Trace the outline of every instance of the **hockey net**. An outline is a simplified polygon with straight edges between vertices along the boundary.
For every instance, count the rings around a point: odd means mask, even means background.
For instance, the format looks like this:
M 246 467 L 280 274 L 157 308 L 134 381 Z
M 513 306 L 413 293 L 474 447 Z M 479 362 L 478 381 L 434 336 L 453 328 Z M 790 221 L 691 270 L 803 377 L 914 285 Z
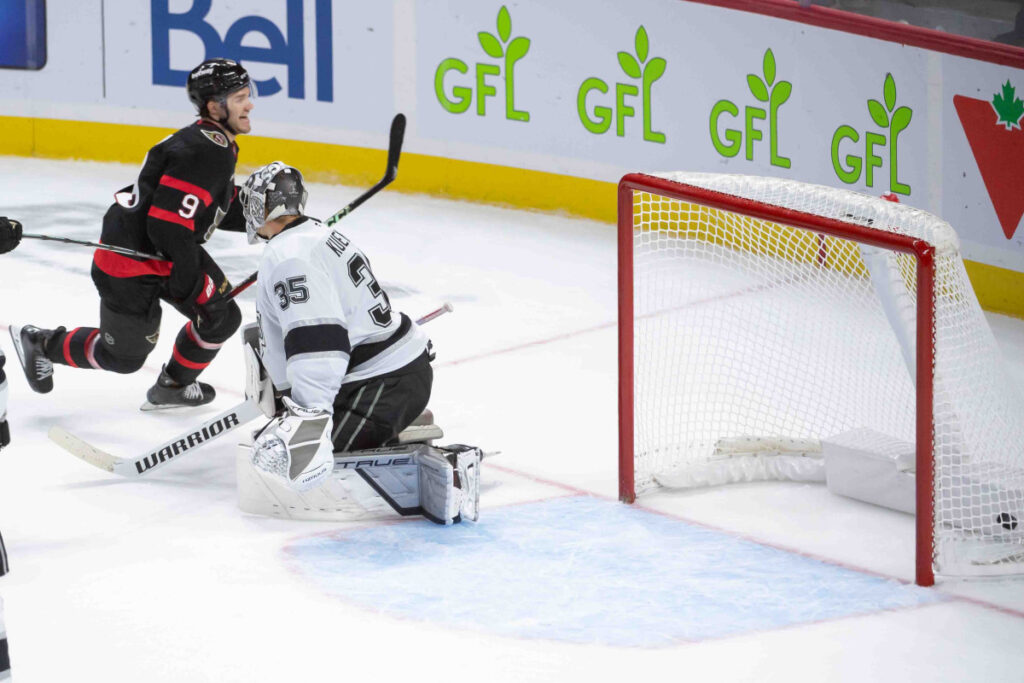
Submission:
M 916 475 L 917 581 L 928 586 L 935 575 L 1024 574 L 1024 405 L 1000 367 L 996 345 L 960 260 L 956 234 L 946 222 L 926 212 L 858 193 L 778 179 L 730 175 L 675 173 L 625 176 L 619 186 L 620 426 L 620 497 L 627 502 L 656 487 L 683 488 L 768 479 L 822 480 L 821 443 L 862 433 L 886 443 L 907 443 L 911 453 L 908 468 Z

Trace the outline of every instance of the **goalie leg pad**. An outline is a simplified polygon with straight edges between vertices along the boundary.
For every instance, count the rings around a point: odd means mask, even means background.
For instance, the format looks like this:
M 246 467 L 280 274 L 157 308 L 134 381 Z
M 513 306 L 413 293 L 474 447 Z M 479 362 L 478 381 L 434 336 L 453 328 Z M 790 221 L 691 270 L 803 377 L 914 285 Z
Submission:
M 281 408 L 276 399 L 275 391 L 271 380 L 262 362 L 260 355 L 259 332 L 257 324 L 253 323 L 243 327 L 243 351 L 246 368 L 246 378 L 245 397 L 257 404 L 266 417 L 273 418 Z
M 466 519 L 477 521 L 479 514 L 479 467 L 481 454 L 478 448 L 457 446 L 450 450 L 424 449 L 415 459 L 418 466 L 420 503 L 424 516 L 435 523 L 449 525 Z

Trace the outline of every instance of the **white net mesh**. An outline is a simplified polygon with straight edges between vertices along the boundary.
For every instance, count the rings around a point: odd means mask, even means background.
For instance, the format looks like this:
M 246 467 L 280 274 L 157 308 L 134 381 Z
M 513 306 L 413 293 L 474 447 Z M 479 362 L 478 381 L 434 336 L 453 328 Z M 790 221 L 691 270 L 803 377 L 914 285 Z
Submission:
M 686 487 L 765 478 L 821 479 L 816 442 L 855 429 L 867 429 L 909 443 L 915 442 L 916 262 L 912 256 L 870 247 L 647 192 L 633 192 L 635 481 L 637 494 L 654 486 Z M 925 212 L 853 192 L 770 178 L 674 173 L 659 177 L 767 204 L 926 240 L 936 249 L 934 428 L 935 569 L 949 576 L 1024 572 L 1024 403 L 1001 371 L 997 348 L 959 257 L 956 235 L 948 224 Z

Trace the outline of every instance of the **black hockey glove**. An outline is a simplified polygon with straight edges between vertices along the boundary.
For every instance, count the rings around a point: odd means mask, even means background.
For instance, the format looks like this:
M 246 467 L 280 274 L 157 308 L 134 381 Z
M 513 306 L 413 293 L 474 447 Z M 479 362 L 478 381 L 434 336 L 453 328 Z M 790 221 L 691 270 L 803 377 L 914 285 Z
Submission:
M 0 254 L 9 252 L 16 248 L 22 238 L 22 226 L 19 221 L 0 216 Z
M 227 294 L 230 290 L 230 285 L 226 279 L 218 286 L 209 275 L 203 273 L 186 303 L 193 312 L 197 327 L 201 328 L 205 326 L 213 325 L 225 315 L 231 301 Z

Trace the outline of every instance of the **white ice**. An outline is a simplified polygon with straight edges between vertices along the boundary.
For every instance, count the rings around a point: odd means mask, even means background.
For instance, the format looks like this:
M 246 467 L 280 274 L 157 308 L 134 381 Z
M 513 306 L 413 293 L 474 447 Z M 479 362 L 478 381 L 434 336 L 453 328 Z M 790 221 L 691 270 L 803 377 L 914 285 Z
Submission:
M 233 436 L 188 455 L 141 482 L 117 479 L 66 454 L 45 437 L 53 423 L 118 454 L 134 454 L 241 400 L 243 369 L 240 344 L 230 341 L 205 376 L 220 392 L 214 406 L 193 413 L 143 414 L 137 409 L 170 349 L 182 319 L 166 306 L 159 346 L 140 373 L 121 376 L 57 366 L 53 394 L 37 396 L 25 384 L 5 330 L 9 324 L 92 326 L 98 319 L 98 300 L 89 276 L 90 250 L 29 240 L 0 259 L 0 343 L 9 357 L 13 446 L 0 453 L 0 527 L 7 542 L 13 572 L 1 581 L 15 682 L 69 681 L 521 680 L 908 681 L 1024 681 L 1024 581 L 947 582 L 928 592 L 886 581 L 889 603 L 849 592 L 886 576 L 907 583 L 913 576 L 913 518 L 834 496 L 818 485 L 763 483 L 645 497 L 640 505 L 658 514 L 626 510 L 616 503 L 616 266 L 614 228 L 601 223 L 416 196 L 387 190 L 345 219 L 343 229 L 367 254 L 396 307 L 416 316 L 450 300 L 457 310 L 427 326 L 438 352 L 432 407 L 449 440 L 502 451 L 485 466 L 481 524 L 447 529 L 421 522 L 343 524 L 287 521 L 243 515 L 235 505 Z M 132 182 L 137 169 L 120 165 L 0 157 L 0 213 L 22 219 L 28 231 L 94 240 L 112 192 Z M 780 596 L 811 611 L 839 598 L 860 603 L 848 614 L 729 634 L 729 615 L 706 606 L 735 583 L 735 620 Z M 209 249 L 235 282 L 254 270 L 259 251 L 237 234 L 216 235 Z M 989 314 L 1013 381 L 1024 384 L 1024 322 Z M 309 212 L 324 217 L 351 200 L 361 189 L 312 185 Z M 735 556 L 708 552 L 691 534 L 732 547 L 753 563 L 745 575 L 734 566 Z M 647 635 L 675 619 L 687 629 L 652 645 Z M 769 553 L 777 583 L 757 583 L 760 552 Z M 587 617 L 626 624 L 631 633 L 588 630 Z M 679 558 L 671 573 L 694 572 L 681 586 L 651 565 Z M 517 603 L 535 607 L 507 622 L 503 608 Z M 254 319 L 252 297 L 241 302 L 247 322 Z M 562 627 L 563 609 L 578 619 Z M 794 581 L 807 595 L 790 595 Z M 661 623 L 637 618 L 659 613 Z

